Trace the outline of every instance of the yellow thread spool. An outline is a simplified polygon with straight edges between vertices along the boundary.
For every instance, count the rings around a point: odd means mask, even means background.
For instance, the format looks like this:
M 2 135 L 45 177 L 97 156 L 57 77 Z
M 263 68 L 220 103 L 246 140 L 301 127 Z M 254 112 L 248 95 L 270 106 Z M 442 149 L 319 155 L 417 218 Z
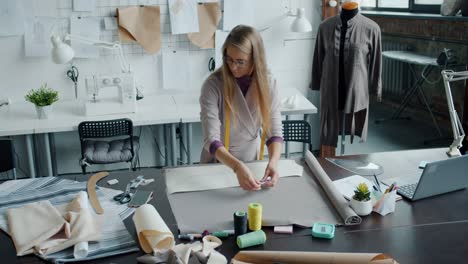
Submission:
M 259 203 L 250 203 L 248 207 L 248 221 L 249 229 L 253 231 L 256 231 L 261 229 L 262 225 L 262 205 Z

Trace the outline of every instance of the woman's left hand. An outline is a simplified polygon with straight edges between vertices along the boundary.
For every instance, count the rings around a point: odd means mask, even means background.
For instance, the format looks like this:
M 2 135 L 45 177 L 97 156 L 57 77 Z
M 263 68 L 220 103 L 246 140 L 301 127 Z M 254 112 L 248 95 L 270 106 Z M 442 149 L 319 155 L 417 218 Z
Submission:
M 279 175 L 276 162 L 270 161 L 266 167 L 264 176 L 261 180 L 262 184 L 264 181 L 264 185 L 263 183 L 262 186 L 271 187 L 275 186 L 279 178 Z

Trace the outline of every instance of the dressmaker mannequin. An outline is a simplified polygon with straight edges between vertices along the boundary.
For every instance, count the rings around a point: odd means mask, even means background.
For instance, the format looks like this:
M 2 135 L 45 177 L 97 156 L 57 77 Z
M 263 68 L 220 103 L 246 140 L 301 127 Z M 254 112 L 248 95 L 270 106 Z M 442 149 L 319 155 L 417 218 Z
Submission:
M 358 8 L 359 6 L 360 5 L 356 2 L 352 1 L 349 1 L 342 4 L 342 9 L 345 10 L 353 10 Z

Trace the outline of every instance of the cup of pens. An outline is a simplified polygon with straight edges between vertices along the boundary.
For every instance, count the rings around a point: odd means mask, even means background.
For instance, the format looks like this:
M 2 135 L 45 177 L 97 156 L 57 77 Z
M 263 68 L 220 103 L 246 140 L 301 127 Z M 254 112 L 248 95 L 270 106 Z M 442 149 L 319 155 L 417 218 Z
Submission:
M 381 190 L 374 190 L 372 194 L 373 194 L 373 198 L 375 202 L 373 207 L 373 211 L 383 216 L 384 216 L 395 211 L 396 197 L 397 199 L 396 193 L 398 188 L 396 182 L 394 182 L 386 189 L 382 192 Z

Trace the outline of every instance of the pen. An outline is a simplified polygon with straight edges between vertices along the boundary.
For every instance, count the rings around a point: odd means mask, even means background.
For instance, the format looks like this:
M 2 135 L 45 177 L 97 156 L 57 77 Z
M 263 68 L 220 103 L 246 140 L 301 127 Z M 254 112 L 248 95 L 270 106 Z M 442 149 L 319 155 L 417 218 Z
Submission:
M 381 192 L 381 187 L 377 177 L 376 176 L 374 172 L 374 177 L 375 179 L 379 190 L 377 190 Z
M 385 194 L 386 194 L 391 191 L 392 191 L 396 184 L 396 182 L 394 182 L 386 189 Z

